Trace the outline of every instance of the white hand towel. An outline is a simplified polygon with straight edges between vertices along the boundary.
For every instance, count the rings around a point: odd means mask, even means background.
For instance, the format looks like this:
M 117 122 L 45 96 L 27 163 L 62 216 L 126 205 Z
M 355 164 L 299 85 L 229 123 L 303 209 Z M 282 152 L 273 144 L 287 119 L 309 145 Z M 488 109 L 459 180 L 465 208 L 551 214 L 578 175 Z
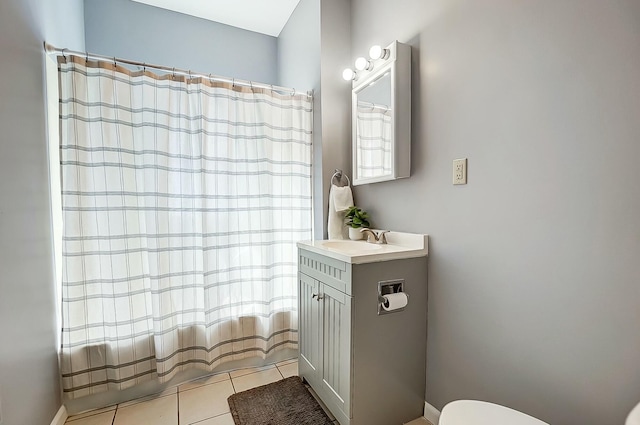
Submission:
M 347 239 L 348 230 L 344 222 L 346 211 L 337 211 L 335 203 L 335 189 L 343 189 L 332 184 L 330 189 L 329 198 L 328 223 L 327 222 L 328 234 L 328 238 L 331 240 L 338 240 Z M 349 194 L 351 193 L 349 189 Z
M 331 193 L 334 197 L 334 203 L 335 211 L 339 212 L 347 210 L 354 205 L 353 197 L 351 189 L 349 186 L 339 187 L 332 184 Z

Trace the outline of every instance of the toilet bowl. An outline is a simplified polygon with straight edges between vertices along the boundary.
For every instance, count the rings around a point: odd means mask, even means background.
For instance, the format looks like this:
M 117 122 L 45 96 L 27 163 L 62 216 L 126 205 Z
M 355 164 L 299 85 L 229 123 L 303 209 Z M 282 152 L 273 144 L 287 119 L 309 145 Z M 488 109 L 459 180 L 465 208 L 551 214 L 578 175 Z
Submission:
M 550 425 L 530 416 L 512 409 L 499 405 L 482 401 L 470 400 L 458 400 L 448 403 L 442 410 L 439 421 L 439 425 Z
M 506 407 L 491 403 L 473 400 L 458 400 L 449 403 L 444 407 L 441 413 L 438 424 L 443 425 L 548 425 L 548 424 L 528 415 Z M 625 421 L 625 425 L 640 425 L 640 402 L 630 413 Z
M 630 413 L 625 422 L 625 425 L 640 425 L 640 402 Z

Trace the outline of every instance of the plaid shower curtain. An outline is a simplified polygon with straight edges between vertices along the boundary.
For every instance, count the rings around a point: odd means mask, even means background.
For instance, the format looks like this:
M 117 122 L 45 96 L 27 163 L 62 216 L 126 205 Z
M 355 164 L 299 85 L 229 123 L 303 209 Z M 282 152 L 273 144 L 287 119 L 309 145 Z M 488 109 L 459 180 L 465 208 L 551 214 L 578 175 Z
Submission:
M 264 357 L 276 349 L 297 348 L 297 315 L 296 240 L 311 239 L 311 172 L 312 102 L 306 95 L 287 95 L 170 75 L 159 76 L 147 71 L 135 72 L 111 63 L 89 61 L 74 56 L 59 59 L 62 199 L 63 213 L 62 345 L 60 355 L 63 389 L 69 399 L 104 391 L 124 389 L 152 378 L 166 381 L 185 368 L 212 369 L 223 362 L 254 356 Z
M 357 110 L 356 131 L 357 155 L 356 162 L 357 166 L 356 175 L 360 178 L 369 178 L 390 175 L 392 171 L 392 138 L 391 113 L 388 108 L 369 104 L 363 105 L 359 104 Z

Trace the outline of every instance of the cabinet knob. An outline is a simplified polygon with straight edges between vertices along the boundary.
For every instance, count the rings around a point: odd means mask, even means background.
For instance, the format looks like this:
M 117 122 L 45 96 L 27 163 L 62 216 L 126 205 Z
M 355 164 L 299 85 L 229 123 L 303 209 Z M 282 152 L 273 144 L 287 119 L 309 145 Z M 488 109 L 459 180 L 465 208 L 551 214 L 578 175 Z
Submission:
M 313 298 L 317 298 L 317 301 L 319 301 L 323 299 L 325 297 L 319 294 L 313 294 L 312 296 L 312 300 Z

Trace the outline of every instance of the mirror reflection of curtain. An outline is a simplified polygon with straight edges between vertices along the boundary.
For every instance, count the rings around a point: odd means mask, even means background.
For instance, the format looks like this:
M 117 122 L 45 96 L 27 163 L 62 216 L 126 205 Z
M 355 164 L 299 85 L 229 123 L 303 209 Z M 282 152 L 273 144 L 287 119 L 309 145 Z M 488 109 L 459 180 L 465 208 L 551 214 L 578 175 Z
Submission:
M 357 174 L 358 178 L 372 178 L 391 174 L 392 170 L 392 140 L 391 111 L 386 107 L 363 102 L 358 104 L 357 115 L 357 121 L 356 139 L 357 147 L 356 151 L 357 159 Z
M 109 390 L 121 390 L 150 379 L 166 381 L 183 369 L 198 368 L 208 371 L 226 361 L 266 355 L 283 348 L 297 348 L 297 240 L 311 239 L 311 142 L 312 102 L 306 95 L 285 95 L 196 79 L 129 71 L 109 63 L 87 62 L 82 57 L 59 58 L 62 195 L 63 218 L 62 339 L 60 358 L 63 389 L 69 399 Z

